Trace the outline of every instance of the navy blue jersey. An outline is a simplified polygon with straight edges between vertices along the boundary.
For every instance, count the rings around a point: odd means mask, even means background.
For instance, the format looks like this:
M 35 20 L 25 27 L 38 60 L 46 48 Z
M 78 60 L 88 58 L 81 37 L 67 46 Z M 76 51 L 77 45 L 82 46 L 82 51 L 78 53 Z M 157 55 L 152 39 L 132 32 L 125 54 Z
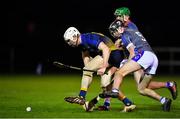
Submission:
M 117 49 L 111 39 L 104 35 L 99 33 L 91 32 L 93 33 L 88 33 L 82 34 L 80 35 L 81 39 L 81 42 L 80 47 L 81 47 L 83 51 L 88 51 L 91 56 L 100 55 L 103 53 L 98 49 L 98 47 L 101 42 L 103 42 L 108 46 L 111 51 L 110 57 L 109 60 L 109 64 L 110 64 L 114 66 L 119 67 L 119 63 L 121 62 L 124 57 L 124 56 L 122 51 Z
M 80 38 L 81 36 L 81 45 L 80 43 L 81 48 L 85 51 L 86 49 L 87 51 L 95 53 L 95 52 L 99 52 L 99 51 L 98 47 L 101 42 L 103 42 L 109 47 L 111 51 L 114 50 L 116 50 L 117 49 L 111 39 L 104 35 L 99 33 L 91 32 L 93 33 L 89 33 L 81 34 Z
M 143 36 L 138 30 L 134 30 L 130 29 L 126 28 L 128 29 L 124 29 L 126 30 L 123 32 L 121 37 L 123 45 L 128 49 L 128 48 L 132 43 L 135 47 L 135 53 L 138 52 L 145 51 L 149 51 L 153 52 L 152 48 L 150 46 L 146 40 Z

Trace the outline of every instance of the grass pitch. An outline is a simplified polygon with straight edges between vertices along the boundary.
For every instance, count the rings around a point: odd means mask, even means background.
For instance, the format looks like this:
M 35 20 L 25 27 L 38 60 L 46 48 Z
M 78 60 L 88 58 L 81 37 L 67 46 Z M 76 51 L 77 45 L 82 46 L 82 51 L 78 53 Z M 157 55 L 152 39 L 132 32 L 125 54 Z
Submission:
M 111 99 L 111 110 L 104 112 L 95 110 L 92 112 L 85 112 L 82 107 L 76 104 L 70 104 L 64 101 L 64 96 L 74 96 L 78 95 L 80 87 L 81 79 L 81 75 L 46 75 L 42 76 L 24 75 L 13 75 L 11 76 L 0 76 L 0 118 L 180 118 L 180 100 L 179 96 L 176 100 L 173 100 L 171 110 L 170 112 L 163 112 L 161 109 L 161 105 L 158 101 L 139 95 L 136 89 L 136 85 L 134 81 L 131 76 L 126 77 L 122 85 L 122 90 L 126 95 L 129 98 L 137 105 L 137 109 L 132 112 L 124 113 L 120 112 L 123 108 L 123 103 L 115 99 Z M 95 76 L 91 85 L 88 91 L 87 100 L 90 100 L 100 92 L 101 92 L 100 85 L 100 78 L 97 76 Z M 174 77 L 170 76 L 169 77 L 165 76 L 155 77 L 155 81 L 162 81 L 175 80 L 178 85 L 178 91 L 179 89 L 180 81 L 178 76 Z M 164 96 L 171 98 L 169 90 L 165 89 L 158 89 L 157 92 Z M 25 108 L 29 106 L 33 109 L 28 113 Z M 103 105 L 103 100 L 99 100 L 101 101 L 96 105 Z

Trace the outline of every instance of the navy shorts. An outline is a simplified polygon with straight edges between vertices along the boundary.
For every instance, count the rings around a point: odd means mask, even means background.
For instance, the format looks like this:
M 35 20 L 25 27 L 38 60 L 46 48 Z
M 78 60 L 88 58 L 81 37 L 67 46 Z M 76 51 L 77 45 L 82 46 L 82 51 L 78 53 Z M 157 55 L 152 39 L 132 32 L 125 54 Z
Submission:
M 111 65 L 116 67 L 119 68 L 120 64 L 124 58 L 124 54 L 122 50 L 115 50 L 111 51 L 108 63 Z

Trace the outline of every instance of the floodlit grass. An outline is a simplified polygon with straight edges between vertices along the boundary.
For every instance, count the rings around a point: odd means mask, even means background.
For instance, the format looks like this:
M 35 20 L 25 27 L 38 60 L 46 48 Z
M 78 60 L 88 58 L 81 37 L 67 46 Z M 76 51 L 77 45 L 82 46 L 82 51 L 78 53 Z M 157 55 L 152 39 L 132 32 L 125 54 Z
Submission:
M 92 112 L 85 112 L 82 107 L 76 104 L 70 104 L 64 101 L 64 96 L 74 96 L 78 95 L 80 87 L 81 79 L 81 75 L 46 75 L 42 76 L 24 75 L 14 75 L 10 76 L 0 76 L 0 118 L 6 118 L 4 117 L 11 118 L 180 118 L 180 100 L 179 96 L 176 100 L 173 100 L 171 110 L 170 112 L 163 112 L 161 109 L 161 104 L 157 101 L 150 98 L 139 95 L 136 89 L 136 85 L 134 81 L 131 76 L 126 77 L 122 85 L 122 90 L 126 95 L 129 98 L 137 105 L 137 109 L 132 112 L 124 113 L 120 112 L 123 108 L 123 103 L 115 99 L 111 99 L 111 110 L 104 112 L 95 110 Z M 100 78 L 97 76 L 95 76 L 91 85 L 88 91 L 87 100 L 91 99 L 95 96 L 101 91 L 100 86 Z M 175 80 L 180 86 L 180 81 L 178 76 L 176 77 L 169 76 L 169 77 L 162 76 L 160 77 L 155 77 L 155 81 L 162 81 Z M 166 88 L 162 89 L 158 89 L 157 92 L 164 96 L 171 98 L 170 92 Z M 25 108 L 29 106 L 32 108 L 32 112 L 27 112 Z M 103 100 L 99 100 L 101 101 L 96 105 L 103 105 Z

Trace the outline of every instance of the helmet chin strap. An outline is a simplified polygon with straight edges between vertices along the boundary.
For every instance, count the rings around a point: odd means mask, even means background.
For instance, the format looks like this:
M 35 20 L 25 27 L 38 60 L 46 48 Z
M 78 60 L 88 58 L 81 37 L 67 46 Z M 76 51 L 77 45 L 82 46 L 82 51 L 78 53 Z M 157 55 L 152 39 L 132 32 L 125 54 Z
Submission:
M 77 35 L 76 46 L 80 45 L 79 44 L 79 37 L 81 36 Z

